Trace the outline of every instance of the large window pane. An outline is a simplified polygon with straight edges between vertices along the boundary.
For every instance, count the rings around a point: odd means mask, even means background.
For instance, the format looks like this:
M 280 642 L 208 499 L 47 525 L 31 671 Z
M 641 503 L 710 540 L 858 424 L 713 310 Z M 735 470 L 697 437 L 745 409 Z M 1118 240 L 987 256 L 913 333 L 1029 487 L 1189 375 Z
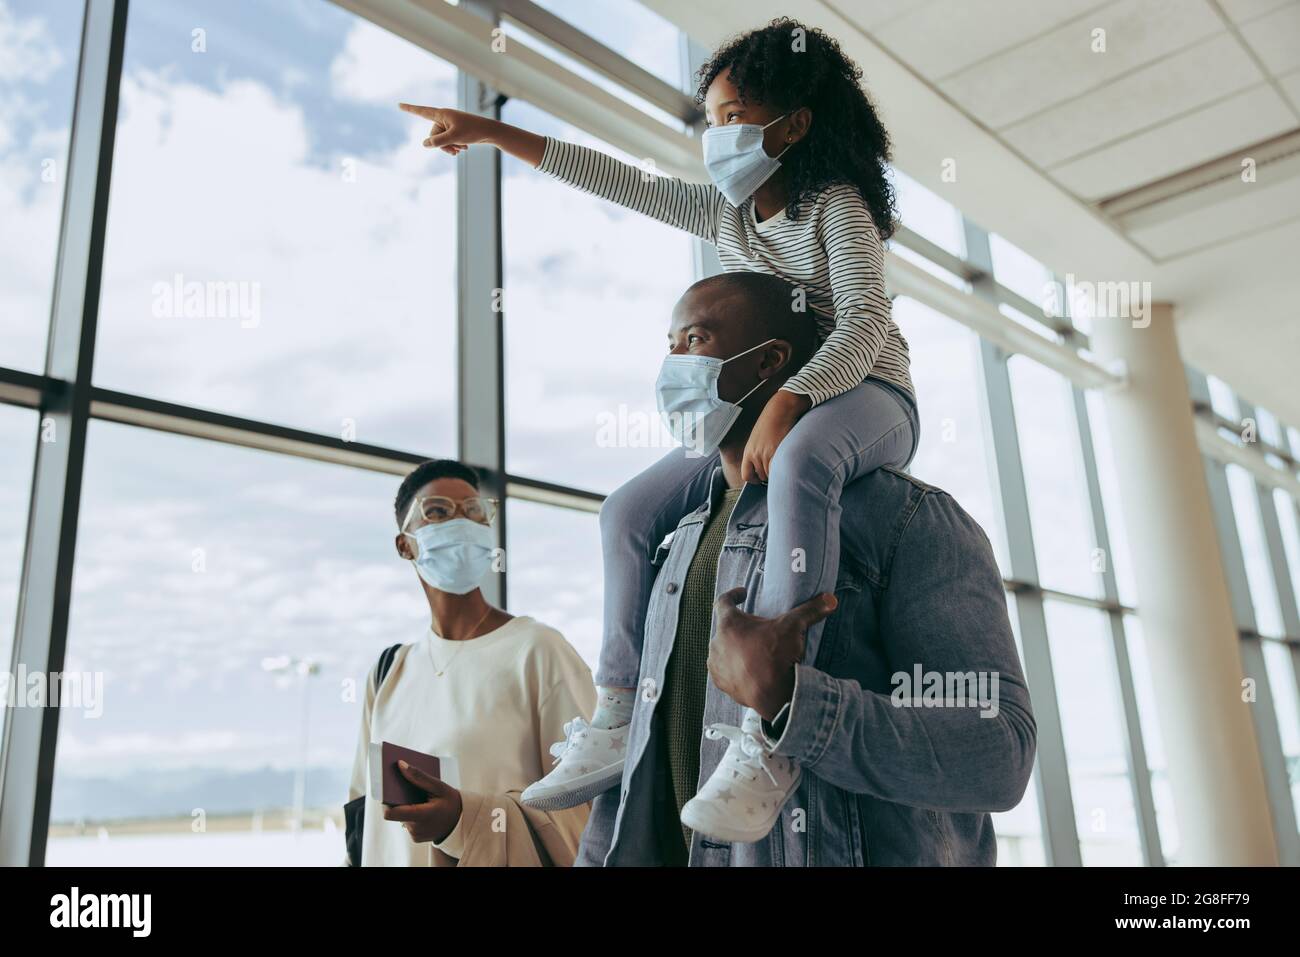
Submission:
M 580 654 L 594 675 L 597 668 L 601 638 L 602 606 L 601 550 L 596 514 L 513 499 L 508 502 L 507 582 L 509 610 L 515 614 L 530 616 L 559 630 Z
M 1300 605 L 1300 511 L 1295 500 L 1281 489 L 1273 489 L 1273 503 L 1277 514 L 1292 587 L 1297 605 Z
M 894 303 L 894 316 L 911 347 L 913 380 L 917 393 L 920 420 L 920 445 L 909 471 L 921 480 L 944 488 L 982 525 L 991 540 L 1004 573 L 1009 566 L 1001 523 L 995 508 L 983 415 L 982 386 L 978 368 L 978 339 L 973 332 L 915 300 L 900 296 Z
M 1123 512 L 1114 452 L 1104 400 L 1099 393 L 1090 390 L 1086 395 L 1087 409 L 1103 504 L 1105 523 L 1110 546 L 1110 555 L 1097 557 L 1109 561 L 1115 575 L 1120 602 L 1131 607 L 1137 604 L 1138 598 Z
M 397 101 L 454 102 L 454 72 L 449 65 L 324 0 L 292 4 L 143 1 L 130 7 L 107 236 L 96 373 L 96 384 L 366 442 L 431 453 L 453 448 L 455 380 L 454 160 L 418 145 L 429 125 L 396 110 Z
M 943 248 L 954 256 L 965 257 L 964 225 L 959 211 L 950 203 L 899 170 L 891 167 L 889 173 L 894 186 L 899 216 L 902 225 Z
M 994 813 L 992 819 L 998 843 L 997 866 L 1046 866 L 1046 855 L 1043 840 L 1039 796 L 1039 780 L 1038 759 L 1036 753 L 1031 780 L 1019 804 L 1010 811 Z M 1011 626 L 1022 668 L 1024 657 L 1015 598 L 1009 591 L 1006 595 Z
M 1298 827 L 1300 827 L 1300 691 L 1297 687 L 1297 677 L 1290 646 L 1274 641 L 1263 641 L 1263 654 L 1286 766 L 1292 799 Z
M 1144 749 L 1148 764 L 1162 854 L 1166 864 L 1175 864 L 1180 850 L 1180 838 L 1168 773 L 1162 734 L 1156 709 L 1154 688 L 1151 680 L 1152 671 L 1139 615 L 1125 615 L 1124 620 L 1127 645 L 1133 680 Z
M 0 405 L 0 448 L 6 449 L 6 454 L 0 457 L 0 674 L 9 672 L 11 666 L 18 594 L 25 541 L 37 434 L 37 414 L 29 410 Z M 14 698 L 14 688 L 6 681 L 0 692 L 0 749 L 4 740 L 4 726 L 9 709 L 3 705 Z
M 989 234 L 990 251 L 995 279 L 1002 285 L 1040 307 L 1051 303 L 1053 278 L 1050 271 L 1041 263 L 1016 246 L 997 234 Z M 1063 303 L 1057 303 L 1059 307 L 1065 308 Z
M 666 348 L 671 307 L 694 279 L 691 239 L 684 233 L 570 188 L 509 157 L 503 165 L 508 468 L 511 472 L 607 493 L 664 455 L 673 445 L 656 412 L 654 385 Z M 535 131 L 609 151 L 606 147 L 527 104 L 512 100 L 503 111 L 507 121 Z
M 1124 716 L 1118 691 L 1115 656 L 1106 614 L 1092 608 L 1049 600 L 1044 605 L 1066 750 L 1067 761 L 1083 863 L 1087 865 L 1139 865 L 1143 863 L 1126 757 Z
M 1237 422 L 1239 417 L 1239 409 L 1235 394 L 1231 388 L 1226 383 L 1214 376 L 1206 376 L 1207 385 L 1211 400 L 1212 409 L 1219 415 L 1233 422 Z
M 0 0 L 0 224 L 0 365 L 37 372 L 43 370 L 66 171 L 66 160 L 78 63 L 83 0 Z
M 52 864 L 161 864 L 165 865 L 338 864 L 344 858 L 340 819 L 356 743 L 365 676 L 382 647 L 416 639 L 428 626 L 428 613 L 413 570 L 394 552 L 393 477 L 98 422 L 89 433 L 66 670 L 102 680 L 101 715 L 88 708 L 62 710 L 47 861 Z M 303 774 L 305 822 L 295 829 L 297 774 Z M 292 670 L 302 661 L 313 661 L 317 673 L 305 677 Z
M 1266 540 L 1260 514 L 1256 483 L 1252 475 L 1238 465 L 1228 465 L 1226 469 L 1231 501 L 1247 577 L 1250 598 L 1254 609 L 1256 631 L 1263 636 L 1283 637 L 1284 628 Z
M 1097 553 L 1092 528 L 1076 418 L 1070 385 L 1060 374 L 1018 354 L 1008 362 L 1039 576 L 1042 586 L 1060 591 L 1100 597 L 1105 557 Z

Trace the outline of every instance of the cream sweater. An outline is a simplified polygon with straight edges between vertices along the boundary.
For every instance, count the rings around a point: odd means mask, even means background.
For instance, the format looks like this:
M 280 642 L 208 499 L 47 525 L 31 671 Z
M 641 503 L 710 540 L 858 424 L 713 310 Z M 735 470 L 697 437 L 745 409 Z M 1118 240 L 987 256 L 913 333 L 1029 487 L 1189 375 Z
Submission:
M 460 789 L 464 806 L 460 822 L 441 844 L 415 844 L 401 824 L 384 820 L 382 803 L 368 798 L 365 806 L 362 866 L 454 866 L 460 864 L 571 864 L 589 807 L 546 813 L 520 807 L 517 793 L 552 769 L 549 745 L 564 738 L 563 724 L 577 715 L 590 718 L 596 700 L 591 674 L 581 658 L 557 630 L 521 615 L 489 633 L 467 641 L 447 641 L 428 631 L 420 640 L 400 647 L 382 686 L 376 689 L 374 669 L 369 676 L 349 798 L 366 795 L 368 743 L 387 741 L 434 755 L 455 757 L 460 781 L 448 781 Z M 539 844 L 553 860 L 538 860 Z

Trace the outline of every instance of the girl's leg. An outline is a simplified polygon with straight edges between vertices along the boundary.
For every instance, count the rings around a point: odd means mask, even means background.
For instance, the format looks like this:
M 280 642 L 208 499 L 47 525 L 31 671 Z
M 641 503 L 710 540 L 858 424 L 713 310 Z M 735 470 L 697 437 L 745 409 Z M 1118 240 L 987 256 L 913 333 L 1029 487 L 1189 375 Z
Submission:
M 718 455 L 699 456 L 679 447 L 613 492 L 603 503 L 599 516 L 604 574 L 604 631 L 595 682 L 605 688 L 633 688 L 638 678 L 647 607 L 654 577 L 653 550 L 687 513 L 703 501 Z
M 886 385 L 870 380 L 809 410 L 780 444 L 771 464 L 767 489 L 768 529 L 764 571 L 753 611 L 761 617 L 775 617 L 823 592 L 834 592 L 838 570 L 840 539 L 840 493 L 846 484 L 884 465 L 905 466 L 914 454 L 917 435 L 915 409 Z M 818 624 L 809 630 L 804 661 L 814 660 L 822 626 Z
M 718 456 L 697 456 L 678 448 L 611 494 L 605 501 L 600 512 L 604 575 L 604 633 L 596 677 L 598 703 L 589 725 L 577 720 L 565 725 L 566 740 L 551 747 L 558 760 L 550 772 L 524 790 L 520 800 L 528 806 L 550 810 L 574 807 L 617 785 L 623 773 L 628 735 L 620 730 L 630 721 L 639 671 L 647 607 L 654 576 L 652 551 L 686 514 L 703 500 Z

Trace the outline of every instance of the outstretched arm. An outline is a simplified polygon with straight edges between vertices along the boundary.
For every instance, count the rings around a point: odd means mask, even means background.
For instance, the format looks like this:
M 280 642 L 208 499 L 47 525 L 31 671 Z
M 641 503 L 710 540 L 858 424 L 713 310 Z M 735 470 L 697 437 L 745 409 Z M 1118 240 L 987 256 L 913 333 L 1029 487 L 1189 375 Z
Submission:
M 713 242 L 716 238 L 725 198 L 710 184 L 689 183 L 620 161 L 599 151 L 546 137 L 485 117 L 456 110 L 402 103 L 401 109 L 432 122 L 430 134 L 423 142 L 427 148 L 439 148 L 453 157 L 474 143 L 494 146 L 564 183 Z

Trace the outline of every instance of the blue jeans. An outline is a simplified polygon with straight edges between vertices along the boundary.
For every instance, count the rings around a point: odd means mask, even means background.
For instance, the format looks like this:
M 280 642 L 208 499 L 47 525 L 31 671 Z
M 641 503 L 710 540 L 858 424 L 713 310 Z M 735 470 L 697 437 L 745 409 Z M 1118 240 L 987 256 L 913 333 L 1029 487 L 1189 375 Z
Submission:
M 906 467 L 915 453 L 920 428 L 912 396 L 880 380 L 871 379 L 809 410 L 780 444 L 770 466 L 767 493 L 769 525 L 763 575 L 753 606 L 756 614 L 773 618 L 822 592 L 833 592 L 839 563 L 840 494 L 845 485 L 882 466 Z M 639 672 L 647 608 L 654 579 L 653 550 L 706 495 L 719 456 L 690 455 L 680 447 L 613 492 L 604 502 L 600 514 L 604 572 L 604 634 L 595 682 L 606 687 L 635 687 Z M 821 631 L 820 623 L 809 631 L 804 660 L 813 661 Z

